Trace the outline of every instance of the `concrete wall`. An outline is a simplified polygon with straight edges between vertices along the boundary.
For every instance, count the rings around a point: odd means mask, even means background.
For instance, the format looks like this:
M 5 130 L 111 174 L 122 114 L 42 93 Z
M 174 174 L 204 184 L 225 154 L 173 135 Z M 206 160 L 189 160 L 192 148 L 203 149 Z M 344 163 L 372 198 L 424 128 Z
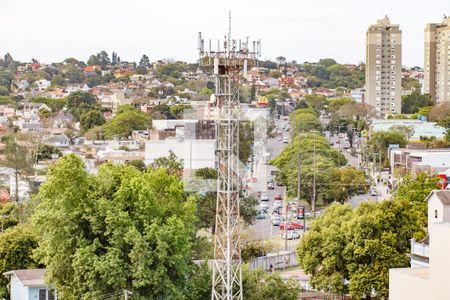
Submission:
M 427 279 L 415 276 L 409 275 L 410 268 L 406 268 L 402 269 L 389 269 L 389 300 L 411 300 L 442 299 L 444 298 L 433 298 L 429 297 L 428 283 Z
M 169 151 L 175 152 L 174 153 L 179 159 L 183 159 L 184 163 L 184 169 L 195 169 L 207 167 L 215 168 L 215 140 L 189 140 L 168 139 L 164 140 L 155 140 L 146 142 L 145 147 L 145 163 L 148 164 L 152 163 L 156 158 L 169 156 Z
M 11 300 L 24 300 L 29 299 L 28 296 L 28 287 L 23 286 L 19 279 L 15 276 L 11 275 L 10 285 L 11 289 Z

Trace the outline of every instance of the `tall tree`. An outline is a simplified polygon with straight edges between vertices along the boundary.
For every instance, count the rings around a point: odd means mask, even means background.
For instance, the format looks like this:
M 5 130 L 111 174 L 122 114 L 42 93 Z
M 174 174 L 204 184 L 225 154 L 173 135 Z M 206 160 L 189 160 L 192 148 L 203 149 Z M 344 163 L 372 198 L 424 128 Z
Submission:
M 88 60 L 87 63 L 87 64 L 91 66 L 94 65 L 100 65 L 100 61 L 97 55 L 91 55 Z
M 71 94 L 67 97 L 67 107 L 70 112 L 79 120 L 83 114 L 89 111 L 94 109 L 99 108 L 97 102 L 97 97 L 88 92 L 78 91 Z
M 139 65 L 139 67 L 142 67 L 146 69 L 149 69 L 151 66 L 149 58 L 145 53 L 140 60 Z
M 127 289 L 133 291 L 133 297 L 137 299 L 182 299 L 186 296 L 192 271 L 191 252 L 192 240 L 195 235 L 195 206 L 191 198 L 186 200 L 181 181 L 160 169 L 147 171 L 143 173 L 131 166 L 106 164 L 101 166 L 97 176 L 88 175 L 80 159 L 74 155 L 67 155 L 60 159 L 55 166 L 50 169 L 47 182 L 42 185 L 37 196 L 39 204 L 33 217 L 34 223 L 41 236 L 36 254 L 46 265 L 48 281 L 55 285 L 63 299 L 91 299 L 102 295 Z
M 105 123 L 105 120 L 101 111 L 99 110 L 91 110 L 87 112 L 82 114 L 80 118 L 80 125 L 82 129 L 82 130 L 86 131 L 93 127 L 101 125 Z
M 5 68 L 8 68 L 14 61 L 14 60 L 11 55 L 10 53 L 6 53 L 3 59 L 3 63 Z
M 104 67 L 111 64 L 111 62 L 107 52 L 105 51 L 101 51 L 101 52 L 97 54 L 97 56 L 99 63 L 102 67 Z
M 322 216 L 313 223 L 310 230 L 302 239 L 297 249 L 298 258 L 301 266 L 311 277 L 310 282 L 314 288 L 328 292 L 339 294 L 349 293 L 352 297 L 360 299 L 364 297 L 370 299 L 373 295 L 378 299 L 388 297 L 389 275 L 389 268 L 409 267 L 409 259 L 407 255 L 410 247 L 410 240 L 417 232 L 422 230 L 417 220 L 417 215 L 411 204 L 406 201 L 385 201 L 378 204 L 364 202 L 354 210 L 348 205 L 332 204 Z
M 20 180 L 25 178 L 32 173 L 32 166 L 30 154 L 27 148 L 18 143 L 12 136 L 6 143 L 6 145 L 3 151 L 4 158 L 0 162 L 2 166 L 12 169 L 14 178 L 15 186 L 15 191 L 14 193 L 15 201 L 19 201 L 19 190 Z

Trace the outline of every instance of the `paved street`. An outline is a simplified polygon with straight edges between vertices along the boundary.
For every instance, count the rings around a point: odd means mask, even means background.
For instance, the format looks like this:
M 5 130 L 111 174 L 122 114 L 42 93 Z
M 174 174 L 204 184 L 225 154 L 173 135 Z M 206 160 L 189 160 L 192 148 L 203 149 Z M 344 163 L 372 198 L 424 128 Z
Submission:
M 252 193 L 257 196 L 259 190 L 262 193 L 267 193 L 269 197 L 269 211 L 265 220 L 256 220 L 255 224 L 246 229 L 246 231 L 252 239 L 258 240 L 263 239 L 273 239 L 275 243 L 281 243 L 281 230 L 276 226 L 272 226 L 270 218 L 270 213 L 271 213 L 275 195 L 279 193 L 283 195 L 284 199 L 285 187 L 275 185 L 275 190 L 267 190 L 267 181 L 275 177 L 271 175 L 271 171 L 277 170 L 273 167 L 260 161 L 254 166 L 256 180 L 258 181 L 250 185 L 254 188 Z M 271 159 L 277 156 L 287 144 L 284 143 L 276 138 L 269 138 L 266 147 L 266 152 L 270 153 L 270 159 Z M 281 120 L 283 119 L 274 121 L 276 126 L 281 129 L 289 121 Z M 289 137 L 289 132 L 285 130 L 282 130 L 282 137 Z M 297 242 L 289 241 L 291 245 Z
M 368 174 L 373 178 L 374 186 L 377 191 L 378 196 L 371 196 L 369 192 L 364 194 L 352 196 L 348 201 L 354 208 L 358 206 L 361 202 L 366 201 L 376 202 L 377 201 L 381 201 L 387 198 L 390 195 L 387 195 L 387 187 L 380 183 L 380 184 L 376 183 L 376 176 L 372 174 Z M 344 149 L 345 141 L 345 137 L 340 138 L 336 135 L 331 137 L 331 142 L 333 142 L 335 148 L 341 151 L 341 152 L 346 158 L 348 162 L 347 165 L 360 169 L 362 168 L 360 154 L 357 154 L 357 156 L 352 156 L 350 153 L 350 149 Z

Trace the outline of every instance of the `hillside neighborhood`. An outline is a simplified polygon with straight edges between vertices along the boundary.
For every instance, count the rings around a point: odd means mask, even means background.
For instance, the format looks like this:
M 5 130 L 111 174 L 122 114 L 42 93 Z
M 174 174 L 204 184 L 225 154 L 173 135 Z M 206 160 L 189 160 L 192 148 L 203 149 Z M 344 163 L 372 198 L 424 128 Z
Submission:
M 261 41 L 231 39 L 231 11 L 228 35 L 215 51 L 199 32 L 198 37 L 199 61 L 191 62 L 169 59 L 152 60 L 144 53 L 138 61 L 130 61 L 117 50 L 99 50 L 83 59 L 70 57 L 62 61 L 18 60 L 0 46 L 0 269 L 0 298 L 13 300 L 108 299 L 261 300 L 334 299 L 450 299 L 450 293 L 445 284 L 450 272 L 447 256 L 450 246 L 450 59 L 450 17 L 444 16 L 441 23 L 426 23 L 423 66 L 406 66 L 401 59 L 407 54 L 402 48 L 402 27 L 385 16 L 368 25 L 366 36 L 366 62 L 346 62 L 328 57 L 305 63 L 281 55 L 268 60 L 261 57 Z

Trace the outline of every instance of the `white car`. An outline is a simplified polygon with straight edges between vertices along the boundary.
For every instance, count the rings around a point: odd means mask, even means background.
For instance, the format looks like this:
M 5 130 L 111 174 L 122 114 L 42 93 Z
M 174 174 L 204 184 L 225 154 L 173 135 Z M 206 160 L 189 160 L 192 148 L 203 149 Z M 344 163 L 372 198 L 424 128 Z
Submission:
M 280 216 L 276 215 L 272 215 L 271 220 L 272 225 L 275 226 L 279 226 L 282 220 Z
M 283 143 L 288 143 L 289 139 L 288 141 L 288 137 L 283 137 Z
M 295 239 L 299 239 L 300 237 L 300 233 L 296 231 L 292 230 L 288 230 L 287 233 L 287 239 L 290 240 Z M 283 230 L 282 239 L 286 239 L 286 232 L 284 231 Z
M 269 204 L 265 202 L 261 202 L 259 207 L 260 211 L 267 212 L 269 208 Z
M 281 201 L 279 200 L 275 200 L 277 201 L 274 201 L 273 205 L 273 209 L 275 209 L 282 208 L 283 206 Z
M 269 198 L 268 194 L 264 193 L 265 194 L 261 194 L 260 199 L 261 201 L 265 201 L 265 202 L 269 201 Z
M 373 196 L 378 196 L 377 190 L 373 188 L 372 190 L 371 188 L 370 195 Z

